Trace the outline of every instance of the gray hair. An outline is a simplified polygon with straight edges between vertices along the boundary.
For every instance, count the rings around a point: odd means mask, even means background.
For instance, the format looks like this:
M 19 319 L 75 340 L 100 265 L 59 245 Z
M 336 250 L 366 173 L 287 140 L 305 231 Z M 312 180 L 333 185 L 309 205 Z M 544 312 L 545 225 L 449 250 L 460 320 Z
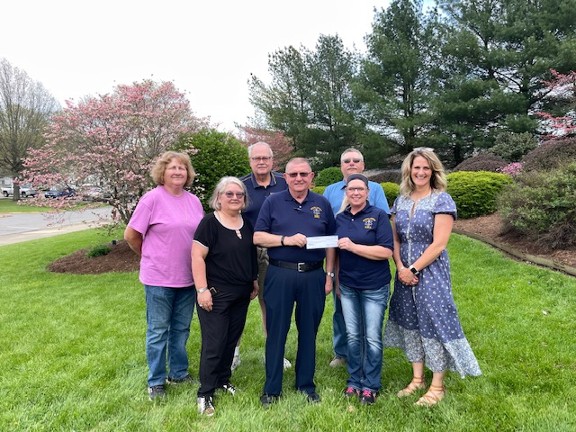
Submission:
M 250 145 L 249 147 L 248 145 L 248 156 L 251 157 L 252 155 L 253 148 L 256 146 L 261 146 L 259 145 L 266 147 L 269 151 L 271 157 L 273 157 L 273 153 L 272 149 L 268 143 L 261 141 Z
M 362 160 L 363 161 L 364 161 L 364 157 L 360 150 L 351 147 L 343 151 L 341 155 L 340 160 L 342 160 L 343 159 L 345 154 L 348 153 L 355 153 L 359 155 Z
M 226 176 L 221 179 L 215 187 L 211 198 L 209 202 L 210 207 L 215 210 L 220 210 L 221 206 L 218 202 L 218 196 L 223 193 L 226 188 L 229 184 L 234 184 L 240 187 L 244 193 L 244 203 L 242 207 L 242 211 L 249 206 L 249 199 L 246 186 L 239 178 L 231 176 Z

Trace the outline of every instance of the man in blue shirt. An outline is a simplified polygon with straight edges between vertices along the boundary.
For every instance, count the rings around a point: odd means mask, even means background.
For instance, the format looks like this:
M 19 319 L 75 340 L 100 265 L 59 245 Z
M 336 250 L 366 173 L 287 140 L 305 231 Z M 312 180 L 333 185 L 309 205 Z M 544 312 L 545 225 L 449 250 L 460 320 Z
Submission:
M 241 178 L 242 182 L 246 185 L 249 199 L 249 205 L 243 212 L 244 217 L 249 220 L 254 228 L 258 215 L 264 201 L 272 194 L 277 193 L 286 189 L 287 185 L 286 181 L 281 173 L 272 171 L 273 163 L 273 152 L 269 144 L 264 142 L 258 142 L 248 147 L 248 154 L 250 162 L 251 173 Z M 260 287 L 258 296 L 260 305 L 264 331 L 266 332 L 266 310 L 263 296 L 265 275 L 268 267 L 268 257 L 266 248 L 257 247 L 259 274 L 258 281 Z M 239 339 L 234 355 L 234 358 L 231 367 L 233 371 L 240 363 Z M 286 359 L 284 359 L 284 369 L 291 368 L 291 363 Z
M 328 186 L 325 190 L 323 195 L 330 201 L 334 214 L 339 212 L 345 195 L 346 179 L 353 174 L 359 174 L 363 172 L 365 168 L 363 155 L 359 150 L 352 148 L 347 148 L 341 155 L 341 169 L 343 176 L 343 180 Z M 348 348 L 345 324 L 340 299 L 336 288 L 333 291 L 334 304 L 333 325 L 333 345 L 335 356 L 330 362 L 330 366 L 334 367 L 341 366 L 346 364 L 347 352 Z M 371 205 L 383 209 L 386 213 L 390 214 L 390 209 L 382 187 L 378 183 L 370 181 L 369 186 L 370 190 L 368 200 Z M 339 286 L 336 282 L 335 287 Z
M 298 342 L 295 372 L 297 390 L 307 395 L 308 401 L 313 403 L 321 401 L 314 383 L 316 339 L 325 304 L 325 297 L 332 289 L 334 270 L 335 248 L 307 249 L 308 237 L 334 235 L 336 229 L 334 216 L 330 204 L 326 198 L 309 190 L 314 174 L 307 160 L 303 158 L 294 158 L 288 162 L 284 176 L 288 184 L 288 190 L 270 196 L 263 204 L 255 227 L 254 244 L 268 249 L 270 263 L 266 277 L 264 291 L 267 319 L 266 323 L 268 336 L 266 342 L 266 379 L 261 402 L 264 408 L 277 401 L 282 392 L 283 367 L 282 363 L 287 335 L 290 327 L 294 305 L 296 304 L 295 319 L 298 331 Z M 326 257 L 326 274 L 322 267 Z

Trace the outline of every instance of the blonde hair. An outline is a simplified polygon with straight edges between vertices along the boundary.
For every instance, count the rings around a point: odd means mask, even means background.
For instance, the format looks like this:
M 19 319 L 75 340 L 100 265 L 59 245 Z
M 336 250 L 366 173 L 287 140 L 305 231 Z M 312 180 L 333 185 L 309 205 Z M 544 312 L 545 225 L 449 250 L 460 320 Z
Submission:
M 244 202 L 242 207 L 242 211 L 249 206 L 249 199 L 246 186 L 239 178 L 231 176 L 226 176 L 222 178 L 215 187 L 211 198 L 209 202 L 210 207 L 215 210 L 220 210 L 221 206 L 218 200 L 218 196 L 223 193 L 226 188 L 229 184 L 234 184 L 240 187 L 244 193 Z
M 432 173 L 430 180 L 430 185 L 433 190 L 441 191 L 445 191 L 447 186 L 447 181 L 443 165 L 432 149 L 428 148 L 417 148 L 407 155 L 402 164 L 401 169 L 402 178 L 400 186 L 400 193 L 403 195 L 408 195 L 415 190 L 415 186 L 411 177 L 411 171 L 414 159 L 419 156 L 427 160 L 430 166 Z
M 196 175 L 195 171 L 191 164 L 190 157 L 185 153 L 181 153 L 173 151 L 166 151 L 158 157 L 154 165 L 151 170 L 151 175 L 153 180 L 156 185 L 164 185 L 164 176 L 167 165 L 174 159 L 175 159 L 181 163 L 186 167 L 187 175 L 187 180 L 185 186 L 190 186 L 192 183 Z

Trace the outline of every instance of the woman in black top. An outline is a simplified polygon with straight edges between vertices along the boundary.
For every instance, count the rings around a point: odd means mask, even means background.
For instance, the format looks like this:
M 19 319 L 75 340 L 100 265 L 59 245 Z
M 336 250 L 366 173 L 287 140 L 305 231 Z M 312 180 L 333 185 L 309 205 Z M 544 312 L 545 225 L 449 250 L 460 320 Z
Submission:
M 195 233 L 192 251 L 192 270 L 197 291 L 198 313 L 202 336 L 202 345 L 200 363 L 200 387 L 198 391 L 198 413 L 210 416 L 214 414 L 214 391 L 219 388 L 234 395 L 236 388 L 230 383 L 231 369 L 235 346 L 243 331 L 250 301 L 258 295 L 256 247 L 252 244 L 253 228 L 249 222 L 243 218 L 241 212 L 247 205 L 247 192 L 243 183 L 237 177 L 223 177 L 215 188 L 210 204 L 214 211 L 203 218 Z

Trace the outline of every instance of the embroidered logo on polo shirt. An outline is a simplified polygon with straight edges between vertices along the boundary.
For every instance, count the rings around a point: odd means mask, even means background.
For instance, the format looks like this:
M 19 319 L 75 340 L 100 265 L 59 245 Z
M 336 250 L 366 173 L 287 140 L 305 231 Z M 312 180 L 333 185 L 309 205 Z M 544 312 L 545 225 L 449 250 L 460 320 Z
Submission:
M 367 230 L 373 229 L 374 225 L 374 224 L 376 221 L 376 219 L 372 217 L 368 217 L 363 219 L 364 224 L 364 228 Z
M 320 219 L 321 214 L 323 209 L 317 206 L 313 206 L 315 207 L 311 207 L 310 211 L 311 210 L 314 216 L 312 216 L 316 219 Z

